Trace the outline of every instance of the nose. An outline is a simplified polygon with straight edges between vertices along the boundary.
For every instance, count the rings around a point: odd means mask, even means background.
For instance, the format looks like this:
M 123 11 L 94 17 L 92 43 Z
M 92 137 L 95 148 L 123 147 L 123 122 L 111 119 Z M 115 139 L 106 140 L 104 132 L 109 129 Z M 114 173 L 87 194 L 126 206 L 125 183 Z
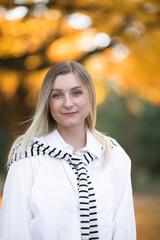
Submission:
M 64 103 L 64 107 L 69 108 L 71 108 L 73 105 L 73 101 L 71 97 L 69 96 L 65 96 Z

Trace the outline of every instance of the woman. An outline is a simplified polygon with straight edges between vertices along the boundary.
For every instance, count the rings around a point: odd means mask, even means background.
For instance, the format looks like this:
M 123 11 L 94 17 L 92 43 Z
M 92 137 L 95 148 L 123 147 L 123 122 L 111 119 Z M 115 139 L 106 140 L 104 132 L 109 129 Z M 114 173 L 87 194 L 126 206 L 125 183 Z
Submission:
M 132 195 L 131 181 L 130 177 L 131 163 L 129 158 L 125 152 L 116 141 L 102 134 L 95 130 L 96 114 L 96 105 L 95 90 L 93 82 L 89 74 L 83 66 L 77 62 L 73 61 L 69 61 L 54 65 L 48 72 L 44 78 L 36 111 L 31 125 L 24 135 L 18 138 L 11 149 L 8 162 L 9 170 L 4 189 L 2 206 L 0 213 L 0 239 L 7 240 L 82 240 L 94 239 L 107 240 L 136 240 L 135 222 Z

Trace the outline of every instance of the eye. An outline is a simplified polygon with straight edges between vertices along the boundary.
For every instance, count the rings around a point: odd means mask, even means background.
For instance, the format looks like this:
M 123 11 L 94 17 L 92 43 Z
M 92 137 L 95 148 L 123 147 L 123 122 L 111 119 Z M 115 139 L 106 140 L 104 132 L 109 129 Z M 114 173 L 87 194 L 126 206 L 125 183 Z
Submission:
M 82 91 L 77 90 L 73 92 L 73 94 L 74 96 L 78 96 L 82 94 Z
M 60 93 L 55 93 L 51 96 L 54 98 L 59 98 L 63 95 Z

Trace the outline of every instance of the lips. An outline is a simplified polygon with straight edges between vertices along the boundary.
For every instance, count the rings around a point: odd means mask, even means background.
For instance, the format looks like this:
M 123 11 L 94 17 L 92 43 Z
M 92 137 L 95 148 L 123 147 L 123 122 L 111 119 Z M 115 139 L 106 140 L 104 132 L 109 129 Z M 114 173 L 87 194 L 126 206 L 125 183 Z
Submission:
M 76 114 L 78 112 L 69 112 L 65 113 L 61 113 L 65 116 L 72 116 Z

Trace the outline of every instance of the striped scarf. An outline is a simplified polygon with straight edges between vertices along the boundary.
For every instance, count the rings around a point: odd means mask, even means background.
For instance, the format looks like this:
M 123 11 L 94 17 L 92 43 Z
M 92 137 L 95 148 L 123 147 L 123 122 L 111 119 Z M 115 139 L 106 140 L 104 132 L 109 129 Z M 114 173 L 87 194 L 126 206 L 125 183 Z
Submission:
M 81 239 L 84 240 L 94 240 L 99 239 L 98 234 L 98 226 L 97 213 L 96 200 L 93 186 L 89 175 L 88 176 L 87 166 L 90 162 L 94 160 L 94 156 L 88 152 L 82 156 L 79 156 L 75 154 L 64 153 L 63 151 L 56 148 L 53 148 L 38 141 L 33 140 L 28 148 L 24 153 L 25 154 L 18 154 L 17 148 L 21 145 L 21 142 L 14 148 L 12 153 L 10 165 L 15 161 L 26 157 L 30 157 L 39 155 L 43 155 L 47 154 L 52 157 L 60 159 L 63 159 L 68 161 L 76 176 L 77 180 L 77 184 L 79 196 L 80 221 L 81 225 Z

